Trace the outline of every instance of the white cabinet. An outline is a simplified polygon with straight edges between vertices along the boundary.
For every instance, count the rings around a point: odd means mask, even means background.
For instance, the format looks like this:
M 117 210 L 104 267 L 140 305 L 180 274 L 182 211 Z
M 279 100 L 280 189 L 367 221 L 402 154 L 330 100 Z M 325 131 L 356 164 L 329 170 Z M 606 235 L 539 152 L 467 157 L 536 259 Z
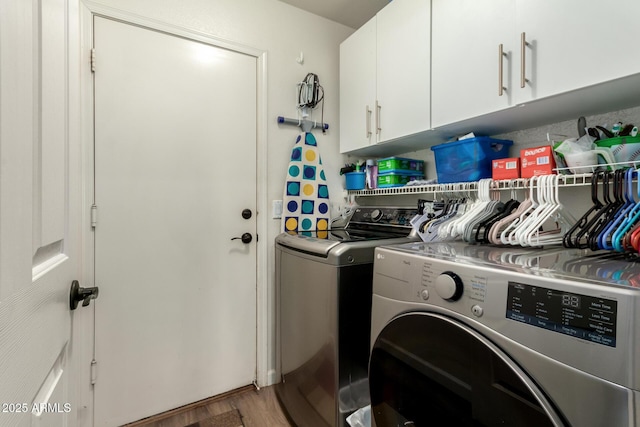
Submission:
M 640 12 L 640 3 L 636 0 L 613 0 L 604 7 L 602 3 L 579 0 L 485 0 L 481 2 L 470 0 L 433 0 L 432 49 L 432 126 L 439 127 L 540 99 L 566 93 L 640 72 L 640 56 L 635 53 L 640 45 L 640 27 L 636 22 Z M 504 55 L 498 55 L 501 44 Z
M 376 100 L 376 17 L 374 17 L 340 45 L 340 151 L 344 153 L 356 149 L 366 147 L 376 140 L 376 135 L 373 127 L 373 112 Z
M 506 108 L 512 103 L 512 70 L 513 47 L 504 45 L 514 32 L 515 7 L 513 0 L 433 0 L 432 45 L 432 125 L 436 127 Z M 499 81 L 501 64 L 502 66 L 503 86 L 508 87 L 499 94 Z M 506 57 L 499 58 L 499 46 L 502 42 Z
M 340 51 L 340 151 L 344 153 L 430 129 L 430 0 L 393 0 L 371 20 L 341 44 Z

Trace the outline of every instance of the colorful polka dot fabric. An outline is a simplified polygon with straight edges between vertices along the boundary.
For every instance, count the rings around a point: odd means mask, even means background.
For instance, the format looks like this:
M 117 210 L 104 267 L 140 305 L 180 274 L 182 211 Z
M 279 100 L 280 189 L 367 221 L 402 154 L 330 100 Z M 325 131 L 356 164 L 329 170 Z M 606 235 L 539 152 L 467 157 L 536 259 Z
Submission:
M 296 143 L 292 151 L 284 190 L 283 205 L 282 227 L 284 232 L 304 234 L 322 238 L 326 238 L 328 234 L 330 216 L 329 207 L 329 194 L 325 174 L 315 138 L 311 133 L 303 133 L 297 136 Z

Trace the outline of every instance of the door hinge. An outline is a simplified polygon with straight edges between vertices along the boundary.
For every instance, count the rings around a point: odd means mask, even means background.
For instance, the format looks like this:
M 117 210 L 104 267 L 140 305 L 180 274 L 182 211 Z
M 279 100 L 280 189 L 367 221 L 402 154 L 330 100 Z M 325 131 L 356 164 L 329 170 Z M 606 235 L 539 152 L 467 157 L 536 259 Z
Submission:
M 91 360 L 90 373 L 91 385 L 95 385 L 97 377 L 97 363 L 95 359 Z
M 94 203 L 91 207 L 91 212 L 90 216 L 91 226 L 93 228 L 95 228 L 97 224 L 97 207 Z
M 92 48 L 90 52 L 90 56 L 91 72 L 95 72 L 95 48 Z

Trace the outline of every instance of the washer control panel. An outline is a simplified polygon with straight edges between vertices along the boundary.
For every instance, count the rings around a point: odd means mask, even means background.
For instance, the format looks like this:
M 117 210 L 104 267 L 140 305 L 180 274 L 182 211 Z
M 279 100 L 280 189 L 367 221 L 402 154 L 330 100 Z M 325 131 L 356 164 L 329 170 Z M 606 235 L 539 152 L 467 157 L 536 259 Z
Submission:
M 562 280 L 545 269 L 536 275 L 533 271 L 514 272 L 491 267 L 486 263 L 446 257 L 426 256 L 380 247 L 376 249 L 374 268 L 374 293 L 394 299 L 440 307 L 455 312 L 493 328 L 502 327 L 506 324 L 516 329 L 518 323 L 527 328 L 544 329 L 558 335 L 564 335 L 608 347 L 618 347 L 621 326 L 619 320 L 629 308 L 623 302 L 630 301 L 625 294 L 616 295 L 617 288 L 602 286 L 598 288 L 584 285 L 580 282 Z
M 359 225 L 383 225 L 391 227 L 411 228 L 410 221 L 417 213 L 417 208 L 391 207 L 357 207 L 349 220 L 349 227 L 353 227 Z

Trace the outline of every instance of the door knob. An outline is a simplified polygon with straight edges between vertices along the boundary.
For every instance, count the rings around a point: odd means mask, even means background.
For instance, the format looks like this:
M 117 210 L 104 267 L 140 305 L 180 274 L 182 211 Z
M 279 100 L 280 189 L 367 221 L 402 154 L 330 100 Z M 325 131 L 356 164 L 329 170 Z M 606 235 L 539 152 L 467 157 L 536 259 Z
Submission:
M 244 219 L 250 219 L 252 216 L 252 211 L 249 209 L 244 209 L 241 214 Z
M 252 240 L 252 235 L 249 233 L 243 233 L 241 237 L 237 237 L 231 238 L 231 240 L 235 240 L 239 239 L 242 240 L 243 243 L 246 244 L 250 243 Z
M 94 287 L 84 288 L 80 286 L 78 281 L 74 280 L 71 285 L 70 296 L 70 309 L 74 311 L 77 307 L 79 301 L 83 301 L 82 307 L 89 306 L 91 300 L 97 298 L 99 294 L 99 287 Z

